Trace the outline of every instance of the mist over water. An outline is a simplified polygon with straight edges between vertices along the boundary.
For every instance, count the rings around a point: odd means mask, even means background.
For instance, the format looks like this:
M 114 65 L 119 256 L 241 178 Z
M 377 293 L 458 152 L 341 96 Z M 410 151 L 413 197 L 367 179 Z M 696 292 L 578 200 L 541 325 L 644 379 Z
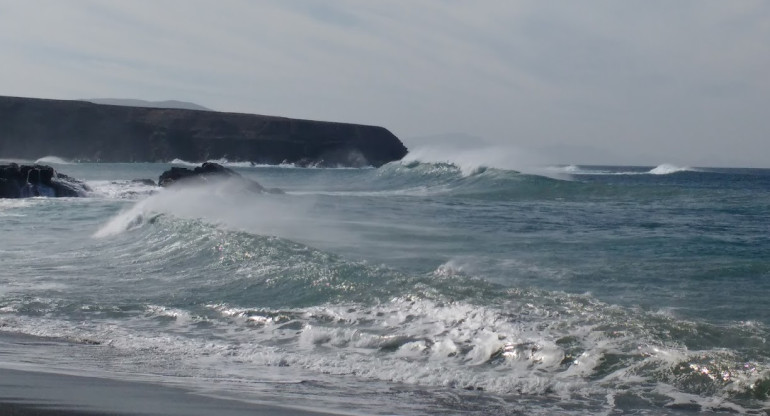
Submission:
M 492 148 L 448 153 L 428 148 L 414 150 L 406 160 L 374 169 L 304 169 L 288 167 L 232 166 L 240 173 L 286 194 L 243 194 L 225 180 L 205 186 L 162 189 L 129 180 L 157 176 L 168 164 L 70 164 L 62 172 L 87 179 L 95 192 L 85 199 L 0 201 L 1 232 L 15 243 L 0 245 L 4 271 L 0 272 L 0 331 L 50 337 L 78 346 L 68 356 L 29 357 L 29 362 L 103 375 L 115 374 L 185 384 L 224 396 L 344 409 L 351 404 L 365 414 L 605 413 L 760 412 L 770 408 L 770 350 L 767 346 L 770 315 L 764 301 L 770 293 L 768 210 L 770 206 L 770 174 L 767 170 L 697 169 L 667 165 L 652 167 L 555 166 L 515 151 Z

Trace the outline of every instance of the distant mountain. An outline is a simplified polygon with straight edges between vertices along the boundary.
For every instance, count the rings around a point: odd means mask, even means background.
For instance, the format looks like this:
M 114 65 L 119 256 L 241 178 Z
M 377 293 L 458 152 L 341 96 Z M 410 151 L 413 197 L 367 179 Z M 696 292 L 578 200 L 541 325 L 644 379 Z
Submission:
M 123 106 L 134 107 L 157 108 L 184 109 L 192 110 L 213 111 L 213 110 L 194 103 L 174 100 L 156 101 L 150 101 L 135 99 L 124 99 L 102 98 L 92 98 L 90 99 L 82 99 L 81 101 L 91 102 L 97 104 Z

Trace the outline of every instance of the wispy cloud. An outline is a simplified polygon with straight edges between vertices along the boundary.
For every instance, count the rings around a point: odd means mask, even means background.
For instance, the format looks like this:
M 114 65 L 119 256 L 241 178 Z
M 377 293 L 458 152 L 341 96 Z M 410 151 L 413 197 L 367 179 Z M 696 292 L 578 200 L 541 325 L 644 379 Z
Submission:
M 28 0 L 24 2 L 0 1 L 0 47 L 4 51 L 0 77 L 1 94 L 60 98 L 123 97 L 193 101 L 217 109 L 386 125 L 403 138 L 443 132 L 462 132 L 528 147 L 558 149 L 559 144 L 592 146 L 630 155 L 645 153 L 678 163 L 712 154 L 757 161 L 757 150 L 770 151 L 765 135 L 770 125 L 764 109 L 770 108 L 770 4 L 762 0 L 613 1 L 482 1 L 426 0 L 421 2 L 336 0 L 325 1 L 233 0 L 218 2 L 199 0 L 72 1 Z

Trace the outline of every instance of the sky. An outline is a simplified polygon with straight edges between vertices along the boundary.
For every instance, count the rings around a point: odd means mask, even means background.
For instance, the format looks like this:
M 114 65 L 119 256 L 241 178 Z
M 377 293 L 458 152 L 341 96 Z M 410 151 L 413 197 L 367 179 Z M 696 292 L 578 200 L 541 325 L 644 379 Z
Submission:
M 0 0 L 0 95 L 64 99 L 113 98 L 189 101 L 217 110 L 386 126 L 411 149 L 460 143 L 532 155 L 555 163 L 770 167 L 770 0 L 625 0 L 546 1 L 486 0 L 206 0 Z

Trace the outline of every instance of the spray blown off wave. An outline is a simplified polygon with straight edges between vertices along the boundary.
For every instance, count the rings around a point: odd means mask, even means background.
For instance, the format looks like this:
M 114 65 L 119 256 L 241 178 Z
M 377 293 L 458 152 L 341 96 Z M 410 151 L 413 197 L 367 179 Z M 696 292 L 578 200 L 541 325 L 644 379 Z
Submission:
M 34 163 L 37 164 L 50 164 L 67 165 L 72 163 L 71 161 L 55 156 L 46 156 L 36 160 Z
M 404 163 L 416 162 L 446 164 L 450 164 L 458 167 L 464 176 L 468 176 L 488 168 L 493 168 L 549 176 L 544 157 L 535 153 L 507 146 L 488 146 L 469 149 L 465 148 L 456 148 L 449 146 L 418 146 L 410 151 L 402 160 Z
M 572 175 L 662 175 L 666 175 L 681 172 L 690 172 L 698 170 L 688 167 L 682 167 L 670 164 L 662 164 L 652 168 L 637 167 L 631 170 L 627 167 L 607 166 L 580 166 L 576 165 L 558 166 L 553 166 L 548 169 L 552 171 Z
M 671 174 L 673 173 L 689 171 L 693 171 L 693 169 L 688 167 L 683 167 L 677 166 L 670 164 L 662 164 L 654 168 L 649 171 L 650 174 L 661 175 Z

